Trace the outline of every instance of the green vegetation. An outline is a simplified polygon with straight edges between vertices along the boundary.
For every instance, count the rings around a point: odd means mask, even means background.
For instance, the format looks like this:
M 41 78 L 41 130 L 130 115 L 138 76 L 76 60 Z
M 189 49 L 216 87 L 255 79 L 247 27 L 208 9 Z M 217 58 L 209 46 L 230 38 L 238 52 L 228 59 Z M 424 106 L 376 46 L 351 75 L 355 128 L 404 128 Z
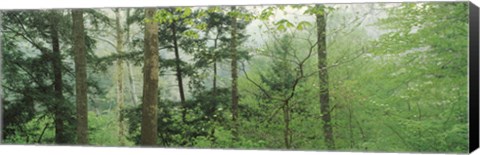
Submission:
M 47 144 L 70 145 L 121 146 L 270 149 L 417 152 L 446 152 L 465 153 L 468 149 L 467 83 L 468 3 L 464 2 L 435 3 L 302 5 L 280 6 L 193 7 L 134 9 L 37 10 L 3 12 L 1 49 L 3 58 L 2 99 L 2 142 L 12 144 Z

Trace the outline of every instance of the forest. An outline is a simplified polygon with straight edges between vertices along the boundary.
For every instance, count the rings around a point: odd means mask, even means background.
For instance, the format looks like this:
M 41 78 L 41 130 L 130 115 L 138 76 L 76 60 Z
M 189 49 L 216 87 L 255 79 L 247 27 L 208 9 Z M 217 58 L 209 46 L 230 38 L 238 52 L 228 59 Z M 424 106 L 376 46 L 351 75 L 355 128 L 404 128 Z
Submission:
M 186 148 L 313 150 L 379 152 L 435 152 L 466 153 L 468 149 L 468 2 L 425 2 L 421 3 L 384 3 L 284 5 L 126 8 L 12 10 L 0 12 L 2 70 L 1 89 L 2 117 L 1 142 L 5 144 L 114 146 L 134 147 L 143 146 Z

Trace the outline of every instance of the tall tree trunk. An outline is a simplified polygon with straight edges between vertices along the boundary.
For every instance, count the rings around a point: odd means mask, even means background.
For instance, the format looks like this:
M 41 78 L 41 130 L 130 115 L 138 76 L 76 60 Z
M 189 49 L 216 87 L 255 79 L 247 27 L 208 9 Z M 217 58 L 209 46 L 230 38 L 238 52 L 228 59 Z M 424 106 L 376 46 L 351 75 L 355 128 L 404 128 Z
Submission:
M 145 17 L 146 19 L 145 24 L 144 47 L 144 73 L 143 96 L 142 111 L 141 134 L 141 144 L 145 146 L 148 145 L 156 145 L 157 141 L 157 110 L 158 88 L 159 65 L 158 42 L 158 24 L 154 20 L 154 15 L 157 10 L 153 8 L 149 8 L 145 10 Z
M 127 66 L 128 70 L 130 90 L 132 101 L 135 106 L 138 104 L 137 93 L 136 88 L 134 82 L 135 80 L 133 75 L 132 66 L 129 62 L 130 61 L 126 61 Z M 130 31 L 130 26 L 128 20 L 130 17 L 130 9 L 126 9 L 126 29 L 125 27 L 126 35 L 126 40 L 127 44 L 125 44 L 127 51 L 130 51 L 131 49 L 130 42 L 131 44 Z
M 216 51 L 217 49 L 217 44 L 219 37 L 220 33 L 218 27 L 217 28 L 217 34 L 215 40 L 214 38 L 214 43 L 213 62 L 213 82 L 212 91 L 213 101 L 213 105 L 209 106 L 211 107 L 209 111 L 210 114 L 215 115 L 215 113 L 217 106 L 217 102 L 218 98 L 217 93 L 217 56 L 218 56 Z M 210 132 L 210 136 L 212 147 L 214 143 L 215 144 L 216 139 L 215 138 L 215 125 L 213 125 Z M 214 121 L 218 120 L 216 118 L 218 117 L 212 117 Z
M 182 120 L 185 124 L 186 120 L 186 109 L 185 96 L 184 92 L 182 76 L 182 70 L 180 65 L 181 61 L 179 54 L 179 52 L 176 33 L 177 33 L 176 28 L 176 22 L 174 21 L 171 25 L 172 34 L 173 38 L 174 49 L 176 66 L 176 74 L 179 90 L 180 97 L 182 106 L 183 106 L 182 113 Z
M 54 84 L 55 107 L 54 113 L 55 135 L 55 142 L 58 144 L 66 144 L 68 141 L 66 134 L 64 122 L 65 118 L 65 109 L 63 92 L 62 73 L 62 66 L 60 49 L 59 44 L 59 39 L 58 28 L 57 24 L 58 24 L 59 20 L 58 14 L 53 10 L 50 15 L 51 43 L 52 43 L 52 66 L 54 77 L 53 86 Z
M 319 95 L 320 97 L 320 105 L 322 117 L 324 134 L 325 138 L 325 142 L 329 150 L 335 150 L 335 144 L 333 135 L 333 131 L 331 123 L 330 107 L 329 102 L 329 88 L 328 75 L 327 62 L 326 39 L 326 21 L 325 17 L 326 17 L 324 10 L 323 13 L 316 15 L 317 32 L 318 50 L 318 62 L 320 89 Z M 325 10 L 323 5 L 317 5 L 316 8 Z
M 123 77 L 124 77 L 123 72 L 123 62 L 122 58 L 118 58 L 116 62 L 117 76 L 116 74 L 117 82 L 117 91 L 116 98 L 118 115 L 119 123 L 119 132 L 118 130 L 119 136 L 119 141 L 121 146 L 125 146 L 125 123 L 123 120 L 122 114 L 121 113 L 124 107 L 124 90 L 123 86 L 124 82 Z M 121 25 L 120 21 L 121 15 L 120 16 L 120 11 L 118 8 L 114 10 L 116 19 L 115 21 L 116 35 L 116 50 L 119 55 L 123 55 L 124 53 L 124 31 Z
M 231 65 L 232 91 L 232 95 L 231 93 L 232 101 L 232 114 L 233 130 L 232 132 L 235 140 L 238 140 L 238 102 L 239 98 L 238 94 L 237 81 L 238 76 L 237 73 L 237 37 L 237 19 L 235 15 L 232 16 L 232 17 L 231 44 L 230 46 L 231 50 Z M 236 10 L 235 6 L 232 6 L 231 9 L 232 12 Z
M 73 30 L 74 43 L 75 63 L 75 73 L 76 84 L 75 82 L 76 89 L 76 93 L 77 125 L 77 144 L 88 144 L 88 116 L 87 93 L 87 82 L 86 59 L 86 53 L 85 36 L 84 27 L 83 10 L 72 10 Z

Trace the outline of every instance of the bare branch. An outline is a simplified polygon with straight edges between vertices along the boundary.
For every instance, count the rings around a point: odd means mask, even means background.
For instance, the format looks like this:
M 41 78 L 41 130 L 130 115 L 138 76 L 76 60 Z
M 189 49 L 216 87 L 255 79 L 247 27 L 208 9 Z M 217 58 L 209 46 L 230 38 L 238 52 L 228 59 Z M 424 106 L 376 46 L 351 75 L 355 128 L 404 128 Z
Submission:
M 242 66 L 242 70 L 247 80 L 251 82 L 252 83 L 264 93 L 268 98 L 273 99 L 273 98 L 263 87 L 258 84 L 253 80 L 249 77 L 245 70 L 245 66 L 243 62 L 241 62 Z

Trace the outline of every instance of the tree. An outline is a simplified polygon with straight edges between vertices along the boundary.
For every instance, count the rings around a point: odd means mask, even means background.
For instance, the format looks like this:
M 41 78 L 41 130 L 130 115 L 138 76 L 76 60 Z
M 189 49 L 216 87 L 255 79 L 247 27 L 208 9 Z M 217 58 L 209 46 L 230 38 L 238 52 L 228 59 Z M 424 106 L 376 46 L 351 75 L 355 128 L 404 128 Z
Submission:
M 318 50 L 318 62 L 320 93 L 319 91 L 320 101 L 321 106 L 322 120 L 324 124 L 323 131 L 324 129 L 325 143 L 327 144 L 327 148 L 331 150 L 335 150 L 335 144 L 333 135 L 333 131 L 331 123 L 330 106 L 329 86 L 328 73 L 327 61 L 326 40 L 326 13 L 323 5 L 317 5 L 315 9 L 320 9 L 316 15 L 317 34 Z
M 76 95 L 77 117 L 77 144 L 88 144 L 88 115 L 87 92 L 87 82 L 86 59 L 86 54 L 85 35 L 83 14 L 83 10 L 72 10 L 72 16 L 73 24 L 72 28 L 74 44 L 75 62 L 75 77 Z
M 160 25 L 159 28 L 159 33 L 163 33 L 159 37 L 161 48 L 170 49 L 173 51 L 174 57 L 173 59 L 167 59 L 161 60 L 162 64 L 162 68 L 172 68 L 176 79 L 178 88 L 178 92 L 180 99 L 180 103 L 182 106 L 182 119 L 183 123 L 188 123 L 186 117 L 188 108 L 186 96 L 186 92 L 184 84 L 184 80 L 185 76 L 191 76 L 189 72 L 193 72 L 188 69 L 188 63 L 182 60 L 181 54 L 188 54 L 185 48 L 190 48 L 187 42 L 191 42 L 192 38 L 197 38 L 198 34 L 193 30 L 194 20 L 196 15 L 192 11 L 191 7 L 179 7 L 177 8 L 168 8 L 160 9 L 157 13 L 156 17 Z M 183 53 L 180 51 L 183 50 Z
M 206 42 L 213 40 L 213 45 L 209 46 L 203 47 L 206 50 L 201 50 L 197 51 L 194 55 L 196 61 L 195 66 L 199 67 L 211 68 L 213 70 L 212 79 L 211 94 L 207 94 L 211 97 L 210 98 L 208 103 L 202 106 L 206 107 L 205 114 L 209 119 L 213 119 L 215 121 L 219 121 L 224 118 L 220 118 L 217 113 L 217 108 L 226 103 L 223 96 L 226 92 L 218 91 L 221 90 L 225 91 L 224 86 L 218 86 L 218 80 L 219 76 L 218 73 L 218 69 L 222 61 L 230 58 L 230 53 L 228 49 L 229 40 L 227 38 L 229 27 L 230 18 L 226 15 L 225 11 L 218 7 L 209 7 L 206 12 L 206 16 L 200 20 L 206 24 L 204 31 Z M 215 125 L 213 125 L 211 129 L 210 136 L 213 144 L 215 141 Z M 206 95 L 204 92 L 197 88 L 197 92 L 199 92 L 197 99 L 202 99 L 201 95 Z
M 107 9 L 2 11 L 1 33 L 2 67 L 2 142 L 9 144 L 68 144 L 114 146 L 143 146 L 225 148 L 374 151 L 465 152 L 468 148 L 468 73 L 468 3 L 348 4 L 316 5 L 290 5 L 218 7 L 174 7 L 157 9 Z M 135 87 L 143 87 L 142 99 L 135 102 Z
M 235 139 L 238 139 L 238 108 L 238 103 L 239 98 L 237 84 L 238 86 L 237 78 L 238 80 L 237 65 L 237 39 L 236 41 L 237 33 L 237 22 L 236 11 L 236 7 L 232 5 L 231 10 L 231 16 L 232 20 L 231 25 L 232 29 L 231 30 L 231 42 L 230 46 L 231 58 L 231 87 L 232 104 L 231 102 L 232 108 L 232 118 L 233 126 L 232 124 L 233 129 L 232 131 Z
M 392 105 L 390 111 L 402 111 L 405 117 L 401 118 L 392 117 L 386 127 L 396 136 L 391 138 L 401 142 L 405 149 L 424 151 L 437 151 L 441 150 L 451 152 L 467 150 L 467 144 L 458 140 L 467 138 L 467 126 L 463 123 L 467 122 L 466 94 L 468 83 L 467 79 L 468 67 L 468 42 L 467 38 L 468 34 L 468 3 L 464 2 L 458 3 L 404 3 L 388 9 L 388 17 L 380 19 L 377 26 L 388 32 L 380 36 L 376 42 L 379 46 L 370 53 L 382 58 L 399 71 L 390 75 L 389 81 L 397 80 L 404 85 L 391 88 L 391 92 L 395 92 L 402 102 Z M 431 141 L 433 139 L 445 139 L 445 142 Z M 393 126 L 400 126 L 405 128 L 397 128 Z M 444 133 L 451 135 L 445 137 Z
M 47 10 L 43 11 L 18 11 L 8 12 L 5 17 L 8 21 L 3 24 L 4 28 L 9 30 L 4 33 L 7 38 L 6 44 L 9 48 L 1 48 L 6 49 L 5 56 L 10 57 L 8 68 L 16 70 L 20 69 L 22 73 L 17 76 L 4 76 L 8 79 L 12 80 L 17 79 L 18 82 L 14 82 L 2 83 L 3 86 L 19 88 L 10 90 L 9 93 L 16 96 L 22 94 L 26 96 L 22 97 L 16 97 L 5 100 L 11 104 L 9 107 L 4 107 L 6 112 L 13 114 L 18 113 L 9 108 L 15 108 L 27 109 L 31 105 L 26 101 L 31 101 L 32 105 L 31 110 L 26 111 L 27 117 L 21 115 L 13 117 L 10 119 L 5 119 L 10 129 L 6 131 L 8 138 L 10 133 L 31 133 L 32 131 L 21 129 L 27 126 L 30 121 L 40 120 L 45 121 L 52 121 L 52 123 L 45 123 L 43 129 L 37 134 L 25 137 L 27 142 L 70 144 L 75 143 L 75 131 L 76 125 L 74 109 L 74 82 L 64 82 L 70 80 L 74 81 L 73 56 L 74 52 L 60 52 L 71 50 L 71 44 L 73 37 L 67 34 L 72 34 L 72 20 L 70 15 L 66 16 L 65 11 L 55 10 Z M 51 128 L 53 131 L 52 137 L 44 137 Z M 31 120 L 26 122 L 18 121 L 14 119 Z M 92 40 L 85 42 L 91 47 Z M 36 140 L 31 140 L 32 136 L 36 136 Z M 25 104 L 17 108 L 17 104 Z M 17 102 L 21 100 L 25 101 Z
M 144 79 L 143 94 L 142 113 L 141 136 L 141 145 L 156 145 L 157 141 L 157 120 L 158 78 L 158 66 L 159 68 L 158 59 L 159 59 L 158 52 L 158 26 L 154 19 L 156 9 L 150 8 L 145 10 L 145 25 L 144 48 Z
M 129 81 L 130 85 L 130 89 L 132 101 L 134 105 L 137 105 L 137 93 L 136 88 L 134 82 L 134 78 L 132 68 L 133 68 L 130 62 L 128 61 L 126 61 L 127 64 Z M 127 51 L 129 51 L 133 50 L 132 45 L 133 44 L 129 44 L 134 40 L 131 39 L 132 37 L 131 33 L 130 28 L 133 22 L 130 21 L 131 15 L 131 9 L 126 9 L 126 24 L 125 28 L 126 34 L 126 39 L 125 39 L 128 44 L 126 46 Z
M 55 140 L 57 144 L 64 144 L 70 141 L 67 137 L 65 129 L 65 119 L 67 114 L 66 105 L 65 99 L 63 93 L 62 69 L 62 58 L 60 49 L 59 24 L 61 16 L 57 11 L 51 10 L 49 12 L 48 19 L 50 27 L 50 35 L 52 50 L 51 61 L 52 59 L 52 69 L 54 76 L 53 84 L 54 88 L 55 99 L 54 103 L 56 103 L 54 110 L 55 112 Z
M 120 145 L 125 145 L 125 141 L 124 139 L 125 133 L 125 129 L 123 120 L 121 112 L 123 110 L 124 106 L 124 81 L 123 79 L 124 75 L 123 73 L 124 67 L 122 58 L 118 58 L 116 62 L 116 70 L 117 74 L 116 76 L 117 80 L 116 85 L 117 83 L 117 95 L 116 97 L 117 107 L 119 118 L 119 137 Z M 115 16 L 115 24 L 116 36 L 115 34 L 116 43 L 115 45 L 116 51 L 119 55 L 123 55 L 125 53 L 124 50 L 124 31 L 120 20 L 121 18 L 120 11 L 117 7 L 115 10 L 114 8 Z

